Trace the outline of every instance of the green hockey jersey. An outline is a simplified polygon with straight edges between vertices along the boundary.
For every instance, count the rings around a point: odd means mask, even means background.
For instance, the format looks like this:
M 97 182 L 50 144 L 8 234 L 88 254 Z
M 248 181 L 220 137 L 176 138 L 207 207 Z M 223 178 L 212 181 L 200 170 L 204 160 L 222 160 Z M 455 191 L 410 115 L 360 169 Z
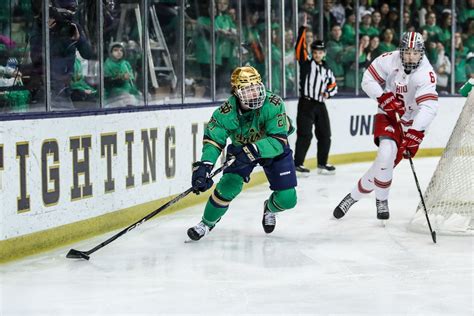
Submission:
M 208 161 L 215 163 L 224 148 L 229 137 L 233 145 L 242 145 L 250 143 L 255 143 L 262 158 L 273 158 L 283 153 L 285 146 L 288 146 L 287 136 L 291 134 L 294 130 L 290 120 L 286 114 L 284 103 L 280 97 L 267 90 L 267 95 L 262 107 L 246 112 L 242 112 L 239 108 L 237 97 L 233 95 L 218 108 L 214 112 L 204 131 L 203 149 L 201 159 L 203 161 Z

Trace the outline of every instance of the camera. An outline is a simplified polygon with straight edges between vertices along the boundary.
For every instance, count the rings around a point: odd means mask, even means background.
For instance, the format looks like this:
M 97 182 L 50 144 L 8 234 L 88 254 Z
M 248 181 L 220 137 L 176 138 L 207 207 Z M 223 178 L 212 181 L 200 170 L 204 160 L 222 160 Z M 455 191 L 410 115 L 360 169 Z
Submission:
M 49 8 L 49 15 L 50 19 L 54 19 L 56 23 L 55 27 L 51 29 L 51 32 L 61 37 L 71 37 L 75 35 L 76 29 L 74 25 L 75 16 L 77 8 L 66 8 L 58 7 L 51 5 Z
M 76 9 L 68 8 L 64 8 L 52 6 L 50 6 L 49 9 L 49 14 L 50 18 L 54 19 L 58 22 L 63 23 L 72 23 L 74 19 L 76 13 Z

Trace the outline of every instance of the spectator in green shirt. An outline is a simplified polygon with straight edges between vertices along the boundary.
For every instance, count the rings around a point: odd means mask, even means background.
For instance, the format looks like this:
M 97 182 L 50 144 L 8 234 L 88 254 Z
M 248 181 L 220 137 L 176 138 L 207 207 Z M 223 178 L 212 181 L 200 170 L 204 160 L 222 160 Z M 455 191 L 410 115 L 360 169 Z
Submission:
M 277 23 L 273 23 L 271 29 L 271 43 L 272 65 L 272 91 L 278 94 L 281 94 L 281 84 L 282 58 L 282 54 L 281 43 L 279 33 L 280 27 Z
M 392 29 L 388 28 L 386 29 L 385 29 L 382 35 L 382 40 L 379 45 L 378 50 L 378 54 L 380 55 L 384 53 L 393 51 L 397 49 L 397 47 L 393 44 L 394 32 Z
M 245 16 L 245 23 L 243 29 L 243 35 L 245 43 L 246 53 L 243 59 L 245 65 L 249 65 L 257 69 L 257 71 L 261 74 L 263 82 L 265 79 L 265 58 L 263 50 L 263 42 L 260 35 L 258 23 L 259 17 L 259 13 L 256 7 L 248 7 Z
M 343 25 L 342 30 L 342 35 L 341 39 L 342 43 L 346 46 L 353 45 L 355 44 L 355 38 L 356 34 L 355 27 L 355 13 L 351 13 L 347 18 L 346 23 Z
M 472 18 L 467 21 L 465 25 L 465 31 L 463 35 L 463 41 L 464 45 L 468 48 L 470 52 L 474 52 L 474 18 Z
M 474 0 L 466 0 L 466 8 L 463 8 L 459 13 L 458 19 L 461 24 L 465 25 L 466 22 L 470 19 L 474 19 Z
M 382 24 L 386 27 L 388 19 L 388 15 L 390 11 L 390 8 L 388 3 L 386 2 L 384 2 L 380 4 L 378 12 L 379 11 L 381 15 Z
M 370 43 L 370 39 L 368 35 L 362 35 L 359 41 L 359 47 L 351 46 L 346 49 L 342 57 L 342 61 L 345 66 L 345 87 L 347 88 L 354 89 L 356 85 L 356 80 L 361 82 L 363 74 L 365 70 L 365 66 L 367 59 L 366 50 Z M 359 78 L 356 78 L 356 54 L 360 55 L 359 56 Z
M 205 87 L 205 96 L 210 96 L 210 82 L 211 74 L 210 70 L 211 56 L 211 19 L 209 13 L 211 6 L 205 7 L 204 3 L 199 6 L 203 9 L 199 11 L 202 15 L 197 18 L 196 22 L 195 33 L 193 38 L 195 45 L 195 56 L 200 68 L 202 85 Z M 222 52 L 216 48 L 215 63 L 217 68 L 222 64 Z
M 451 34 L 452 16 L 450 10 L 446 10 L 442 13 L 441 20 L 441 31 L 439 35 L 438 36 L 438 41 L 440 41 L 450 52 L 451 42 Z
M 455 83 L 457 89 L 466 82 L 467 78 L 466 72 L 466 61 L 469 50 L 463 44 L 461 34 L 457 31 L 454 36 L 455 46 Z
M 436 63 L 438 54 L 438 51 L 437 44 L 440 44 L 440 42 L 428 40 L 429 36 L 426 30 L 422 30 L 422 34 L 425 44 L 425 53 L 429 61 L 432 65 Z
M 428 33 L 428 40 L 432 42 L 435 42 L 439 40 L 439 37 L 442 32 L 441 28 L 436 24 L 436 15 L 434 12 L 430 12 L 426 14 L 426 23 L 422 28 L 422 30 L 426 30 Z
M 134 72 L 129 62 L 125 58 L 125 51 L 123 43 L 115 42 L 116 43 L 111 43 L 109 51 L 109 57 L 105 60 L 104 67 L 105 95 L 107 99 L 106 107 L 116 107 L 133 105 L 137 105 L 138 101 L 139 92 L 135 84 L 135 77 Z
M 436 14 L 435 4 L 435 0 L 424 0 L 423 2 L 423 6 L 418 10 L 418 14 L 419 26 L 422 28 L 426 25 L 427 21 L 426 21 L 428 14 L 428 13 L 432 13 Z
M 340 25 L 336 24 L 331 29 L 330 39 L 327 43 L 326 48 L 326 62 L 328 66 L 333 72 L 339 87 L 342 88 L 344 85 L 344 67 L 341 60 L 344 49 L 344 46 L 341 40 L 342 32 Z
M 97 95 L 97 90 L 88 84 L 85 80 L 83 73 L 82 64 L 80 58 L 76 57 L 74 65 L 74 72 L 71 81 L 70 85 L 71 91 L 71 100 L 74 102 L 79 102 L 77 101 L 95 103 Z
M 216 89 L 218 94 L 225 92 L 227 95 L 228 86 L 227 79 L 231 75 L 232 71 L 236 65 L 235 61 L 239 58 L 236 55 L 236 44 L 238 43 L 237 28 L 232 16 L 228 13 L 229 7 L 229 0 L 217 0 L 216 3 L 217 15 L 215 19 L 217 37 L 216 44 L 216 54 L 218 50 L 221 55 L 221 64 L 216 69 Z
M 380 12 L 378 11 L 374 11 L 372 14 L 372 27 L 376 28 L 377 29 L 379 33 L 377 34 L 381 35 L 382 34 L 385 27 L 382 22 L 382 17 Z
M 370 37 L 379 35 L 379 31 L 371 25 L 372 21 L 371 11 L 365 11 L 362 15 L 362 22 L 360 26 L 360 35 L 367 35 Z

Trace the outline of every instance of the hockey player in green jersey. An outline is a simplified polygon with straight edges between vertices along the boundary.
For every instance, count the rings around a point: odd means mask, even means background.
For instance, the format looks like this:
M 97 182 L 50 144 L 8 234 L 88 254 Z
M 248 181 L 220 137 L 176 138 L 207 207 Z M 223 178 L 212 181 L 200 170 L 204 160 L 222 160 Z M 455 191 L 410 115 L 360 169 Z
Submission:
M 217 159 L 226 145 L 226 140 L 230 138 L 231 143 L 227 148 L 227 159 L 235 158 L 234 162 L 225 169 L 221 178 L 206 205 L 201 222 L 195 226 L 188 229 L 188 236 L 193 240 L 199 240 L 213 229 L 216 224 L 226 212 L 231 202 L 242 190 L 243 182 L 248 182 L 252 171 L 258 164 L 262 166 L 273 192 L 265 202 L 262 223 L 265 232 L 270 233 L 274 230 L 276 222 L 275 213 L 293 208 L 297 201 L 295 188 L 297 183 L 292 151 L 289 146 L 287 137 L 293 130 L 290 121 L 286 116 L 284 104 L 280 97 L 265 89 L 258 71 L 252 67 L 238 67 L 233 72 L 231 77 L 232 95 L 219 108 L 215 110 L 204 132 L 203 147 L 201 160 L 193 164 L 192 185 L 195 193 L 204 192 L 212 187 L 213 181 L 209 176 Z

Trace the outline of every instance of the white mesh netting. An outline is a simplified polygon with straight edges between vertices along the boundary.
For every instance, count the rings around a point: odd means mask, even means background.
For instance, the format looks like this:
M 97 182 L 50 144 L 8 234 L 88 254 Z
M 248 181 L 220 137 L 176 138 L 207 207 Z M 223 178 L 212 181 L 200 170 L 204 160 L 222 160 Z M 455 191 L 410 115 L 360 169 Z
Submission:
M 442 234 L 474 235 L 473 211 L 474 206 L 474 92 L 469 96 L 456 124 L 424 196 L 426 206 L 433 229 Z M 410 228 L 417 231 L 428 231 L 427 223 L 421 201 L 415 215 L 410 223 Z

